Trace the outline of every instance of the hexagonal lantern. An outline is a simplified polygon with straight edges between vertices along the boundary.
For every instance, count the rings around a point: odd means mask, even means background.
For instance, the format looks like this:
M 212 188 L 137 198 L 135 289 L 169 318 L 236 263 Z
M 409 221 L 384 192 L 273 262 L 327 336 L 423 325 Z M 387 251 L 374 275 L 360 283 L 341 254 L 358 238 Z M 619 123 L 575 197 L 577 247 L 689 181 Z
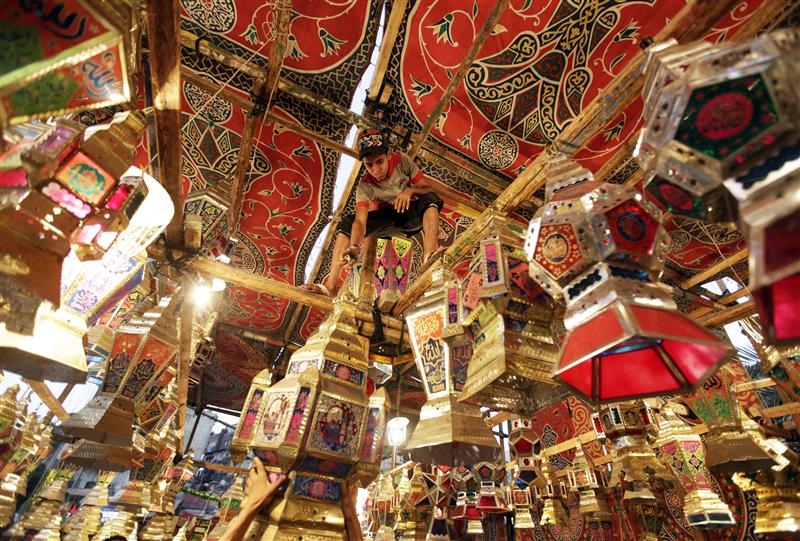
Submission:
M 566 291 L 567 285 L 574 286 L 577 278 L 583 276 L 597 263 L 603 261 L 635 269 L 644 278 L 655 279 L 663 268 L 669 237 L 660 222 L 661 214 L 655 206 L 630 187 L 594 182 L 592 173 L 561 155 L 551 161 L 547 188 L 548 200 L 531 221 L 525 246 L 525 250 L 531 265 L 530 274 L 552 296 L 571 295 Z
M 800 102 L 796 90 L 793 58 L 785 53 L 796 49 L 791 30 L 759 37 L 748 42 L 724 47 L 659 45 L 650 51 L 645 95 L 647 123 L 641 139 L 640 160 L 643 166 L 667 177 L 686 177 L 698 183 L 712 182 L 718 185 L 725 179 L 743 174 L 753 166 L 796 140 Z
M 663 267 L 668 244 L 668 235 L 662 225 L 660 211 L 633 188 L 594 182 L 591 175 L 576 164 L 557 156 L 551 164 L 547 193 L 551 199 L 537 213 L 531 222 L 525 249 L 531 263 L 531 276 L 550 292 L 564 297 L 566 304 L 564 323 L 568 330 L 554 376 L 587 400 L 595 403 L 686 391 L 693 388 L 715 370 L 728 350 L 726 344 L 678 312 L 667 287 L 655 283 Z M 579 263 L 571 266 L 556 280 L 553 262 L 570 260 L 573 249 L 580 251 Z M 570 226 L 577 234 L 577 243 L 570 245 L 565 241 L 560 252 L 543 246 L 567 238 L 562 234 Z

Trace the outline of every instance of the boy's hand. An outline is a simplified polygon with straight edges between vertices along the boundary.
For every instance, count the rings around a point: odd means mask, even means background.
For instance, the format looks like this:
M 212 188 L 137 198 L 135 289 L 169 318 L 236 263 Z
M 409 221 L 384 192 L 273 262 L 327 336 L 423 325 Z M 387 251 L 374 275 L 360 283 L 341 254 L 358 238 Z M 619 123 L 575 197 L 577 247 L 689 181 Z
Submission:
M 244 505 L 254 510 L 257 510 L 270 501 L 279 487 L 286 477 L 284 474 L 274 474 L 269 476 L 259 458 L 255 457 L 253 461 L 253 465 L 248 476 L 245 488 L 245 500 Z
M 410 205 L 411 199 L 414 194 L 414 189 L 407 187 L 400 192 L 393 201 L 393 204 L 396 211 L 401 213 L 407 211 Z

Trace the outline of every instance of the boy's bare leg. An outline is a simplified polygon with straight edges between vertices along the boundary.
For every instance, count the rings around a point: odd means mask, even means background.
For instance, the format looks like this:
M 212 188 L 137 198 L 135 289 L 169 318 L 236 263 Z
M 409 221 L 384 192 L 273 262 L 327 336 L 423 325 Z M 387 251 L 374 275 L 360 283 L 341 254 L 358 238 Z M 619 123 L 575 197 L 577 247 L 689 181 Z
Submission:
M 428 257 L 438 248 L 439 224 L 439 211 L 437 207 L 431 206 L 424 212 L 423 217 L 423 261 L 427 261 Z

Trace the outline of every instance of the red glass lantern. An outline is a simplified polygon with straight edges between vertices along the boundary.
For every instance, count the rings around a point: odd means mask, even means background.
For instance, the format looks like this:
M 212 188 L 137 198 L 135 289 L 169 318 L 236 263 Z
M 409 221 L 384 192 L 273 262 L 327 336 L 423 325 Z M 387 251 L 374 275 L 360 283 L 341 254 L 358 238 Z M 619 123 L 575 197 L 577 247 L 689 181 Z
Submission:
M 678 312 L 667 286 L 656 282 L 665 262 L 668 236 L 661 223 L 661 212 L 631 187 L 594 182 L 590 172 L 558 156 L 550 164 L 551 176 L 547 186 L 548 202 L 537 212 L 529 227 L 526 251 L 531 263 L 531 276 L 553 295 L 563 297 L 567 305 L 564 320 L 568 330 L 554 376 L 588 401 L 597 403 L 684 392 L 695 387 L 714 371 L 730 349 L 728 345 Z

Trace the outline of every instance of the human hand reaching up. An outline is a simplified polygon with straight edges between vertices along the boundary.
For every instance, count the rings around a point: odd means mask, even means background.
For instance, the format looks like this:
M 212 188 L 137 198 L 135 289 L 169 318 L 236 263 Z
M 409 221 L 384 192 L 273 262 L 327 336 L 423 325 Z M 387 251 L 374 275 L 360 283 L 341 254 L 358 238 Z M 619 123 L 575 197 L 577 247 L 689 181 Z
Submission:
M 257 510 L 270 501 L 281 484 L 286 478 L 285 474 L 268 473 L 259 458 L 255 457 L 245 485 L 245 495 L 244 506 Z

